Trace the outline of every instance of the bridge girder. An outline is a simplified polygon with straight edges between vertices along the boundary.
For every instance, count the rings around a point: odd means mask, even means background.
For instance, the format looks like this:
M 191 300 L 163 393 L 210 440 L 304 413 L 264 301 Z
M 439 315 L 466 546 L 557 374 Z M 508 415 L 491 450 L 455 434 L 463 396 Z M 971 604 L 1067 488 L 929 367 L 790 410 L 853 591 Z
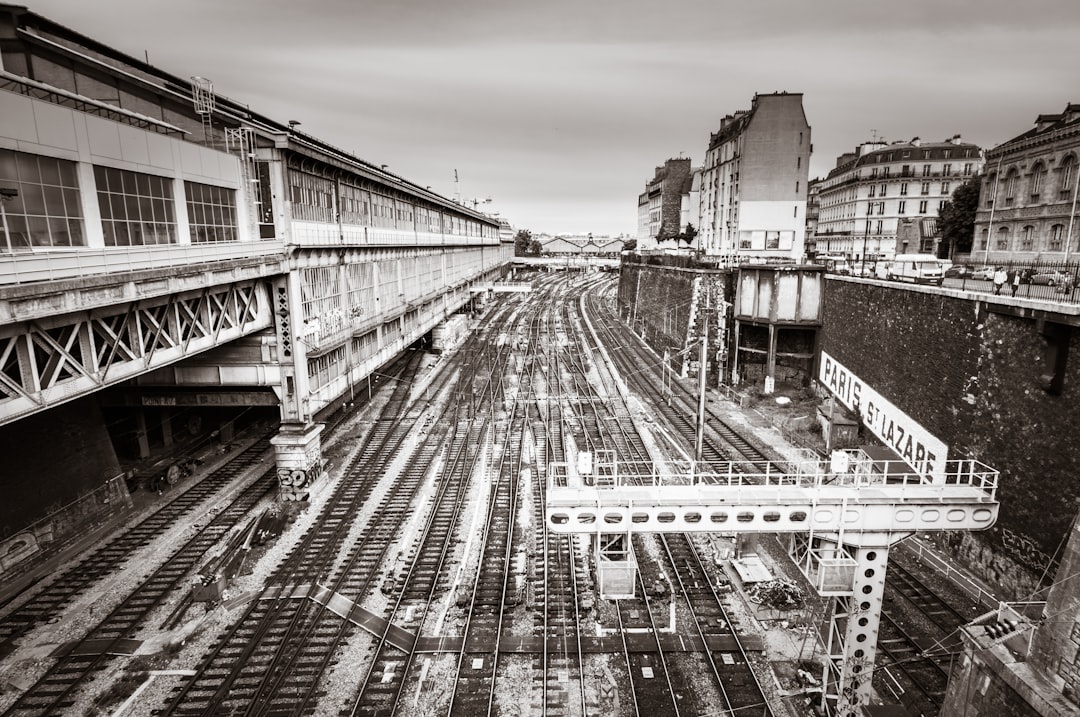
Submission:
M 257 280 L 210 286 L 200 290 L 168 295 L 81 312 L 69 313 L 0 327 L 0 425 L 93 392 L 273 325 L 266 283 Z

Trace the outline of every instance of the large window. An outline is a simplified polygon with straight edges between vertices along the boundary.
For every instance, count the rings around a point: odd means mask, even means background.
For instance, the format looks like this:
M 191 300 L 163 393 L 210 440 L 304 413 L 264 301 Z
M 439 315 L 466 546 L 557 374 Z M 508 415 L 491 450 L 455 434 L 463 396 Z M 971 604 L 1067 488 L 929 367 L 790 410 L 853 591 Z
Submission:
M 1013 204 L 1016 195 L 1019 178 L 1019 173 L 1016 169 L 1012 169 L 1006 174 L 1005 187 L 1005 204 L 1008 206 Z
M 6 220 L 0 229 L 3 233 L 0 252 L 27 251 L 34 247 L 83 246 L 85 241 L 75 162 L 73 162 L 4 149 L 0 149 L 0 185 L 10 197 L 1 199 Z
M 174 243 L 176 239 L 172 184 L 172 180 L 164 177 L 99 166 L 94 166 L 105 246 L 149 245 Z
M 1074 187 L 1076 181 L 1077 163 L 1077 158 L 1073 155 L 1069 155 L 1064 160 L 1061 167 L 1061 182 L 1059 192 L 1059 199 L 1066 199 L 1070 198 L 1075 190 Z
M 1009 246 L 1009 229 L 1006 227 L 1002 227 L 997 231 L 996 246 L 996 250 L 1008 250 Z
M 1045 166 L 1040 162 L 1033 168 L 1030 180 L 1030 192 L 1032 200 L 1038 200 L 1045 182 L 1046 170 Z
M 290 197 L 293 219 L 331 223 L 335 221 L 334 208 L 334 184 L 332 180 L 290 168 L 288 172 L 288 179 L 290 186 Z
M 1061 251 L 1063 242 L 1064 228 L 1063 224 L 1056 224 L 1051 227 L 1049 238 L 1048 249 L 1052 251 Z
M 235 205 L 235 191 L 226 188 L 187 181 L 185 185 L 187 209 L 192 243 L 234 241 L 238 239 Z
M 1034 227 L 1029 225 L 1023 227 L 1021 234 L 1021 249 L 1025 251 L 1030 251 L 1033 249 Z

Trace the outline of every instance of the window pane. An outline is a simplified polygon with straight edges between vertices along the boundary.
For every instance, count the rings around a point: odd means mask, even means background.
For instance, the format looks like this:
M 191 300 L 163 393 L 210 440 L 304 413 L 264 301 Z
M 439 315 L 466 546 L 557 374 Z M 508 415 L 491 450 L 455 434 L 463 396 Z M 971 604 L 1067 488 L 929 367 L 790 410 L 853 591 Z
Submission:
M 28 216 L 27 221 L 31 242 L 35 246 L 50 246 L 48 222 L 44 217 Z
M 29 215 L 45 215 L 45 209 L 44 196 L 42 187 L 23 184 L 20 187 L 20 198 L 22 199 L 24 207 L 24 212 Z
M 41 173 L 42 183 L 52 185 L 60 185 L 60 176 L 56 159 L 52 158 L 41 157 L 38 162 Z
M 52 246 L 72 246 L 71 238 L 68 233 L 67 220 L 62 218 L 49 218 L 49 226 L 51 237 Z
M 106 173 L 108 184 L 108 191 L 119 194 L 125 191 L 123 176 L 123 173 L 119 170 L 112 168 L 107 168 Z
M 38 167 L 36 156 L 20 152 L 17 155 L 17 160 L 19 179 L 23 182 L 40 183 L 40 173 Z
M 63 190 L 55 186 L 43 186 L 42 191 L 43 197 L 47 214 L 54 216 L 64 216 L 64 207 Z
M 68 222 L 68 229 L 70 236 L 72 246 L 85 246 L 85 238 L 83 232 L 83 227 L 81 219 L 70 219 Z
M 81 217 L 81 204 L 79 198 L 78 190 L 71 188 L 62 188 L 66 216 L 71 217 Z
M 0 150 L 0 180 L 9 180 L 16 181 L 18 177 L 17 164 L 14 151 L 6 150 Z
M 60 182 L 64 187 L 78 188 L 77 170 L 74 163 L 65 161 L 60 161 L 58 165 L 60 177 Z
M 113 226 L 115 237 L 115 246 L 129 246 L 131 242 L 128 229 L 128 224 L 123 222 L 113 222 Z

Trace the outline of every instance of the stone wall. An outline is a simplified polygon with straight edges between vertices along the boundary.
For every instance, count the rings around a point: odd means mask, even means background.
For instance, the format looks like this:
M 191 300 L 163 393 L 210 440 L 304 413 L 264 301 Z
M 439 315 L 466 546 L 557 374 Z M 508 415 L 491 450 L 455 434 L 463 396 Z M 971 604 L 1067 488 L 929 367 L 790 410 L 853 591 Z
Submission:
M 1080 362 L 1064 360 L 1057 393 L 1046 377 L 1053 374 L 1051 344 L 1057 340 L 1069 347 L 1068 355 L 1077 356 L 1077 332 L 1045 318 L 1012 316 L 992 297 L 973 298 L 930 290 L 830 279 L 827 284 L 821 347 L 949 446 L 951 458 L 973 457 L 1001 471 L 998 496 L 1002 504 L 998 522 L 992 530 L 980 533 L 945 535 L 947 545 L 986 578 L 1018 597 L 1024 597 L 1038 579 L 1054 575 L 1054 560 L 1076 511 L 1080 487 L 1074 476 L 1080 465 L 1080 442 L 1068 439 L 1080 419 Z

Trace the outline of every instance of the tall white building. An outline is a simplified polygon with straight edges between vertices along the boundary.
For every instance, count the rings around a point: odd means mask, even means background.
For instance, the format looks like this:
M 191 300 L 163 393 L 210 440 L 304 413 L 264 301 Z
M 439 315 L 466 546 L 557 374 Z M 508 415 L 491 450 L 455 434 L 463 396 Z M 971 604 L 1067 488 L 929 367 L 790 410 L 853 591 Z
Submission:
M 759 259 L 802 259 L 804 254 L 806 202 L 811 135 L 802 104 L 802 93 L 756 94 L 749 109 L 723 118 L 719 131 L 711 134 L 702 171 L 699 200 L 699 245 L 708 255 L 749 257 Z

